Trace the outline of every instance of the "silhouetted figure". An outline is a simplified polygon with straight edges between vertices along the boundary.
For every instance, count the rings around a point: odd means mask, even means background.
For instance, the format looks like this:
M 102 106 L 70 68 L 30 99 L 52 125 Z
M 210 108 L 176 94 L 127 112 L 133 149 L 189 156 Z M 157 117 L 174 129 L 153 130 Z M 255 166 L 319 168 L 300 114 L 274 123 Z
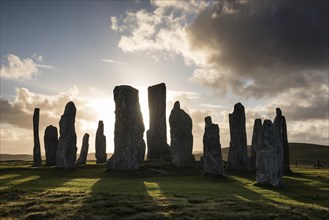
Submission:
M 321 169 L 319 168 L 324 168 L 320 163 L 318 159 L 317 159 L 315 163 L 314 168 Z

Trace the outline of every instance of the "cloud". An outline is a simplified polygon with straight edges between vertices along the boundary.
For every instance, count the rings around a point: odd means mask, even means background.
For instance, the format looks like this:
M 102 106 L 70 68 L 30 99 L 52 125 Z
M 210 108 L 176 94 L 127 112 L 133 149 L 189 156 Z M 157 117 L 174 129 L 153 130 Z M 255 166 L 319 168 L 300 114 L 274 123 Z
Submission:
M 204 1 L 152 1 L 153 6 L 155 7 L 154 11 L 148 11 L 144 9 L 136 11 L 127 11 L 125 15 L 111 18 L 112 22 L 112 30 L 114 30 L 121 34 L 118 46 L 122 51 L 127 53 L 140 52 L 145 52 L 156 59 L 160 56 L 166 58 L 164 59 L 172 58 L 176 55 L 184 57 L 186 63 L 190 63 L 195 62 L 202 63 L 204 60 L 203 54 L 193 53 L 193 57 L 191 52 L 186 29 L 189 24 L 189 20 L 197 16 L 197 12 L 202 10 L 209 4 Z
M 88 110 L 89 100 L 82 98 L 78 98 L 78 91 L 77 87 L 74 87 L 67 92 L 63 92 L 57 95 L 52 96 L 34 93 L 25 88 L 16 88 L 16 95 L 14 101 L 9 101 L 2 97 L 0 98 L 1 118 L 1 123 L 5 123 L 21 128 L 30 129 L 32 125 L 32 119 L 34 108 L 40 108 L 41 120 L 44 123 L 39 127 L 44 128 L 50 124 L 54 124 L 57 125 L 60 117 L 63 113 L 64 108 L 67 102 L 74 101 L 77 108 L 79 117 L 85 120 L 93 120 L 96 118 Z
M 53 69 L 55 69 L 53 66 L 49 65 L 45 65 L 36 63 L 35 61 L 29 58 L 22 59 L 17 56 L 13 54 L 10 54 L 6 56 L 8 62 L 8 66 L 1 66 L 0 72 L 0 76 L 4 78 L 18 79 L 19 78 L 30 78 L 35 75 L 37 75 L 40 71 L 39 67 L 40 68 Z M 31 57 L 36 57 L 37 60 L 42 62 L 43 61 L 43 57 L 39 55 L 34 55 Z
M 106 63 L 121 64 L 128 64 L 128 63 L 120 61 L 116 61 L 111 59 L 101 59 L 101 61 Z
M 161 57 L 174 59 L 176 55 L 183 57 L 186 64 L 196 67 L 190 80 L 212 88 L 220 95 L 230 92 L 249 98 L 264 98 L 283 93 L 291 88 L 310 88 L 309 80 L 316 81 L 320 84 L 328 83 L 328 2 L 322 1 L 311 2 L 289 1 L 221 1 L 217 2 L 183 1 L 153 1 L 154 11 L 148 11 L 143 9 L 135 12 L 129 11 L 124 15 L 115 18 L 115 28 L 122 35 L 117 46 L 124 52 L 142 52 L 148 54 L 157 59 Z
M 328 2 L 322 1 L 311 2 L 285 1 L 267 1 L 263 2 L 253 1 L 220 1 L 213 9 L 204 11 L 198 15 L 189 28 L 188 33 L 191 49 L 206 54 L 206 65 L 202 66 L 195 70 L 192 80 L 197 81 L 204 85 L 218 89 L 226 90 L 230 89 L 238 95 L 261 98 L 282 92 L 291 88 L 309 88 L 309 80 L 318 80 L 318 83 L 328 83 Z
M 1 130 L 1 134 L 0 138 L 2 143 L 2 150 L 9 152 L 18 153 L 20 152 L 31 153 L 33 144 L 32 125 L 32 120 L 34 108 L 40 108 L 40 142 L 42 143 L 45 128 L 49 125 L 53 125 L 58 128 L 60 128 L 58 124 L 61 116 L 63 114 L 66 103 L 70 101 L 74 102 L 77 108 L 76 127 L 78 147 L 80 147 L 81 140 L 84 133 L 88 132 L 93 138 L 98 121 L 97 106 L 92 106 L 92 100 L 79 97 L 79 89 L 75 86 L 67 91 L 54 95 L 45 95 L 32 92 L 25 88 L 16 88 L 16 95 L 14 101 L 10 101 L 0 96 L 1 122 L 0 121 Z M 16 145 L 19 143 L 23 143 L 25 145 L 20 148 Z M 23 138 L 26 142 L 22 142 Z

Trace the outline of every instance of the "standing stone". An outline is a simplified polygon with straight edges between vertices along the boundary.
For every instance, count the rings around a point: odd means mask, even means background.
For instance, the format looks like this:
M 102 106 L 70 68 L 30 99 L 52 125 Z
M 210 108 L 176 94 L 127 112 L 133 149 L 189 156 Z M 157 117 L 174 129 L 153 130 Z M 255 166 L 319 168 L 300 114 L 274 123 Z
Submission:
M 220 139 L 219 132 L 219 128 L 217 124 L 213 124 L 210 116 L 205 117 L 205 131 L 203 137 L 203 144 L 204 156 L 203 160 L 204 164 L 203 163 L 204 172 L 207 173 L 213 174 L 215 175 L 224 176 L 224 173 L 222 157 Z
M 234 110 L 232 114 L 229 114 L 230 135 L 231 141 L 230 139 L 230 144 L 228 156 L 228 168 L 234 170 L 248 170 L 248 166 L 247 145 L 247 141 L 245 121 L 245 111 L 244 106 L 240 103 L 238 103 L 234 105 Z
M 87 133 L 85 133 L 83 137 L 82 144 L 82 145 L 79 158 L 76 163 L 77 164 L 81 165 L 85 165 L 87 160 L 88 153 L 89 147 L 89 134 Z
M 51 125 L 50 125 L 45 129 L 44 138 L 45 153 L 46 159 L 46 165 L 48 166 L 52 166 L 56 165 L 56 155 L 58 143 L 58 133 L 57 128 Z
M 282 112 L 280 108 L 276 108 L 276 116 L 274 120 L 274 124 L 276 128 L 279 135 L 279 137 L 283 147 L 284 161 L 284 168 L 283 172 L 284 174 L 288 174 L 292 172 L 290 169 L 289 149 L 287 134 L 286 120 L 285 118 L 282 114 Z
M 166 85 L 163 83 L 148 87 L 148 100 L 150 121 L 149 122 L 149 129 L 147 132 L 147 142 L 148 150 L 147 159 L 170 159 L 170 149 L 167 143 L 167 139 L 166 116 Z
M 114 99 L 116 107 L 115 112 L 115 123 L 114 140 L 115 144 L 114 153 L 111 157 L 107 162 L 107 166 L 108 170 L 136 170 L 140 168 L 144 160 L 145 150 L 145 143 L 143 138 L 143 134 L 145 130 L 142 114 L 140 108 L 138 93 L 138 90 L 130 86 L 116 86 L 113 92 L 114 94 Z
M 257 145 L 259 134 L 260 131 L 262 126 L 262 122 L 261 119 L 257 118 L 259 119 L 255 119 L 254 123 L 252 139 L 251 150 L 250 166 L 250 170 L 255 171 L 256 167 L 256 159 Z
M 283 181 L 282 177 L 283 173 L 283 150 L 280 139 L 275 126 L 272 124 L 271 120 L 265 120 L 259 134 L 257 145 L 256 170 L 256 179 L 257 183 L 263 185 L 267 185 L 277 187 L 283 187 Z
M 76 144 L 77 138 L 75 130 L 75 124 L 76 108 L 73 102 L 71 101 L 66 104 L 65 108 L 64 113 L 61 117 L 59 124 L 60 130 L 60 134 L 58 146 L 57 151 L 57 158 L 56 163 L 58 168 L 69 169 L 71 169 L 75 167 L 77 149 Z
M 41 153 L 39 135 L 39 118 L 40 110 L 39 108 L 35 108 L 34 110 L 33 119 L 33 129 L 34 139 L 33 156 L 33 165 L 36 166 L 40 166 L 42 165 L 41 158 Z
M 106 163 L 107 159 L 106 148 L 106 137 L 104 134 L 104 126 L 103 121 L 99 121 L 98 126 L 98 128 L 96 132 L 95 145 L 95 152 L 96 162 L 97 164 L 102 163 Z
M 184 110 L 180 109 L 180 105 L 179 101 L 176 101 L 170 115 L 169 120 L 170 125 L 171 145 L 171 151 L 172 161 L 173 165 L 179 168 L 188 167 L 192 165 L 193 157 L 192 153 L 193 147 L 192 123 L 192 120 L 188 114 Z

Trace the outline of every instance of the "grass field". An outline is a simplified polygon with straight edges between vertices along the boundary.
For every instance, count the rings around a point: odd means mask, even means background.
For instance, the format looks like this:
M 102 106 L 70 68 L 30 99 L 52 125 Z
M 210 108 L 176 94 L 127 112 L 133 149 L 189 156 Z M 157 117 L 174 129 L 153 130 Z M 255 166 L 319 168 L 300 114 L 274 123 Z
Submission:
M 225 178 L 220 178 L 209 176 L 203 176 L 201 168 L 181 169 L 177 170 L 167 164 L 160 164 L 148 161 L 140 171 L 132 172 L 105 172 L 105 165 L 97 165 L 91 164 L 71 170 L 60 170 L 53 167 L 45 167 L 35 168 L 31 166 L 31 162 L 0 162 L 0 219 L 46 219 L 50 218 L 61 219 L 176 219 L 329 219 L 329 169 L 309 169 L 297 168 L 293 169 L 294 174 L 284 177 L 286 187 L 284 189 L 264 188 L 254 185 L 256 176 L 252 173 L 227 173 Z

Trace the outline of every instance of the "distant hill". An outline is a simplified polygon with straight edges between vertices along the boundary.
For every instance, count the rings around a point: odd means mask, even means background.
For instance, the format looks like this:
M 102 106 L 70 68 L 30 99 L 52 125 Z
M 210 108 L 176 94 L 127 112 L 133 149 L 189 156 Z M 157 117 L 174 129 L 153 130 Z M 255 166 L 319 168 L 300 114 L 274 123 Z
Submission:
M 329 167 L 329 146 L 301 143 L 289 143 L 290 157 L 290 162 L 293 167 L 297 161 L 297 165 L 307 165 L 309 166 L 314 165 L 315 161 L 318 159 L 323 166 L 328 167 Z M 222 152 L 223 160 L 227 161 L 228 152 L 229 148 L 222 148 Z M 198 160 L 203 153 L 201 152 L 194 152 L 195 158 Z M 250 156 L 251 149 L 250 148 L 252 147 L 248 146 L 248 155 Z
M 329 146 L 319 145 L 314 144 L 296 143 L 289 143 L 290 153 L 290 161 L 291 165 L 295 165 L 296 161 L 298 165 L 307 165 L 309 166 L 314 164 L 316 159 L 319 159 L 323 166 L 329 167 Z M 29 161 L 33 160 L 32 155 L 28 155 L 24 154 L 20 155 L 12 154 L 0 154 L 0 161 L 17 160 Z M 222 148 L 223 159 L 227 161 L 228 148 Z M 89 153 L 87 159 L 91 161 L 95 160 L 95 153 Z M 203 153 L 199 151 L 200 152 L 194 152 L 196 159 L 199 160 Z M 108 158 L 111 158 L 112 153 L 108 153 Z M 250 154 L 250 146 L 248 146 L 248 154 Z M 45 160 L 44 156 L 42 159 Z

